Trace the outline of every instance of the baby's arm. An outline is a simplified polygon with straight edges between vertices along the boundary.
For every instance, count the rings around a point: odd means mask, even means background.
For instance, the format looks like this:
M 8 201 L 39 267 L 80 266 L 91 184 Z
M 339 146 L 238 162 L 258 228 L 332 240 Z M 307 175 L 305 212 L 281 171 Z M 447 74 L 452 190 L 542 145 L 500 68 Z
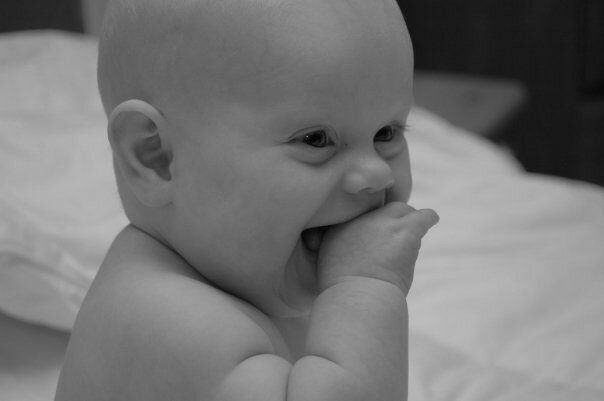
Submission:
M 408 320 L 406 298 L 412 279 L 414 266 L 421 239 L 438 218 L 432 210 L 416 211 L 400 203 L 391 203 L 381 209 L 364 216 L 329 234 L 325 240 L 326 253 L 320 256 L 320 282 L 325 288 L 315 302 L 312 314 L 307 344 L 308 357 L 295 364 L 290 380 L 290 393 L 295 400 L 294 395 L 303 394 L 306 400 L 405 400 L 407 395 L 408 333 Z
M 57 401 L 94 400 L 269 401 L 340 401 L 363 400 L 401 401 L 405 399 L 407 371 L 407 322 L 406 299 L 421 238 L 436 219 L 432 212 L 422 211 L 416 212 L 399 203 L 393 203 L 326 232 L 319 256 L 319 279 L 323 290 L 316 300 L 312 312 L 305 357 L 292 364 L 277 355 L 276 338 L 266 317 L 253 308 L 209 286 L 201 290 L 198 277 L 169 252 L 144 248 L 154 256 L 139 266 L 111 265 L 99 275 L 83 306 L 74 331 L 57 393 Z
M 415 211 L 400 203 L 391 203 L 383 208 L 363 216 L 326 234 L 319 259 L 320 283 L 324 289 L 314 303 L 306 348 L 307 355 L 299 360 L 290 368 L 285 361 L 270 355 L 256 355 L 241 363 L 224 382 L 221 400 L 330 401 L 370 400 L 399 401 L 406 399 L 407 385 L 407 352 L 408 334 L 406 297 L 413 274 L 413 268 L 422 237 L 437 220 L 437 216 L 430 210 Z

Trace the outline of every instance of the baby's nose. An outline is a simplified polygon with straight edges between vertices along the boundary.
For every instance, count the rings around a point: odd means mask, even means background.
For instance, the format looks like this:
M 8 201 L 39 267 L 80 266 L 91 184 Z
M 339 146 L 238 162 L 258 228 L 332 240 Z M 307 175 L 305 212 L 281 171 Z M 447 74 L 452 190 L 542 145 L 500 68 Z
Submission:
M 369 193 L 375 193 L 389 188 L 394 185 L 394 176 L 391 166 L 382 158 L 378 154 L 361 158 L 349 169 L 344 177 L 343 184 L 343 189 L 350 194 Z

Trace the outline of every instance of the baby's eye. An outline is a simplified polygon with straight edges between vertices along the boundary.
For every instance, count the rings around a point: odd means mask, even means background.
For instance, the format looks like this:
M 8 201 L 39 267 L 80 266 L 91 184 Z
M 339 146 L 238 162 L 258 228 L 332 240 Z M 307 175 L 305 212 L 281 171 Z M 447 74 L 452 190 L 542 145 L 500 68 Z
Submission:
M 390 125 L 383 127 L 375 134 L 374 139 L 375 142 L 389 142 L 396 138 L 395 137 L 402 129 L 401 127 L 397 127 Z
M 295 155 L 301 160 L 309 163 L 316 164 L 322 163 L 328 160 L 334 155 L 337 150 L 338 137 L 334 130 L 326 126 L 319 126 L 310 128 L 297 132 L 289 139 L 289 143 L 294 145 Z
M 318 148 L 320 149 L 335 146 L 337 141 L 337 136 L 333 130 L 328 127 L 320 127 L 309 128 L 298 132 L 291 137 L 290 141 L 294 143 L 306 145 L 307 147 Z
M 301 136 L 300 141 L 306 145 L 317 148 L 323 148 L 327 146 L 331 146 L 335 144 L 325 129 L 317 129 L 310 132 L 306 133 Z
M 390 124 L 379 129 L 374 136 L 374 143 L 376 148 L 385 158 L 389 158 L 393 157 L 404 149 L 406 143 L 404 136 L 405 127 L 398 124 Z

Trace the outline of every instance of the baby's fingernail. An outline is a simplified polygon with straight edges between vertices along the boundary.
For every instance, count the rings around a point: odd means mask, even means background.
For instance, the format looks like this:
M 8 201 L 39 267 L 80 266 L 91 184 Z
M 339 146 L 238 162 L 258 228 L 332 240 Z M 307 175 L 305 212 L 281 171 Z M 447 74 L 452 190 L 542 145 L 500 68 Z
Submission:
M 440 216 L 432 209 L 421 209 L 418 211 L 422 213 L 427 216 L 426 217 L 430 219 L 430 223 L 432 227 L 433 226 L 437 224 L 440 220 Z

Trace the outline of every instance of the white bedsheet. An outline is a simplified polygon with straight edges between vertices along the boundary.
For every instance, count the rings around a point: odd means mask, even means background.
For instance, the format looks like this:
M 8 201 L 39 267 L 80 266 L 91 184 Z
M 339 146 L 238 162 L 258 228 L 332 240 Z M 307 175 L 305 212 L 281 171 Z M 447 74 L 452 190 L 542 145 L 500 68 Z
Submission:
M 451 126 L 430 113 L 416 109 L 408 121 L 412 131 L 408 134 L 415 182 L 412 205 L 434 208 L 439 212 L 442 221 L 425 239 L 409 301 L 411 319 L 410 352 L 410 401 L 545 400 L 604 401 L 604 191 L 599 187 L 557 178 L 525 174 L 508 154 L 483 140 Z M 14 175 L 2 177 L 0 200 L 20 199 L 20 213 L 27 213 L 29 222 L 64 222 L 56 208 L 63 201 L 82 212 L 61 227 L 44 232 L 69 260 L 91 268 L 72 277 L 69 296 L 52 287 L 43 301 L 56 303 L 51 315 L 42 313 L 31 287 L 0 300 L 2 310 L 20 318 L 68 329 L 77 309 L 77 305 L 110 240 L 124 220 L 117 203 L 115 189 L 103 168 L 110 160 L 108 147 L 102 145 L 105 130 L 94 82 L 94 40 L 52 33 L 42 33 L 0 38 L 0 156 L 4 151 L 3 170 L 30 177 L 27 186 Z M 66 337 L 50 330 L 27 325 L 2 316 L 0 326 L 0 401 L 50 401 Z M 27 143 L 38 146 L 27 163 L 16 165 L 14 148 L 33 152 Z M 87 176 L 82 172 L 83 160 L 98 160 Z M 54 190 L 33 187 L 46 179 L 59 185 Z M 25 202 L 26 191 L 34 191 L 39 198 Z M 52 158 L 53 154 L 73 154 L 72 158 Z M 38 337 L 35 342 L 23 334 L 23 329 Z M 45 359 L 32 356 L 46 350 Z M 95 177 L 91 185 L 81 177 Z M 49 157 L 38 160 L 33 155 L 45 154 Z M 63 171 L 58 177 L 52 171 Z
M 409 138 L 417 183 L 412 200 L 418 205 L 435 207 L 441 217 L 441 223 L 425 241 L 409 300 L 411 320 L 411 373 L 410 400 L 604 400 L 604 192 L 599 187 L 558 178 L 526 174 L 502 153 L 488 144 L 453 127 L 435 126 L 436 118 L 425 118 Z

